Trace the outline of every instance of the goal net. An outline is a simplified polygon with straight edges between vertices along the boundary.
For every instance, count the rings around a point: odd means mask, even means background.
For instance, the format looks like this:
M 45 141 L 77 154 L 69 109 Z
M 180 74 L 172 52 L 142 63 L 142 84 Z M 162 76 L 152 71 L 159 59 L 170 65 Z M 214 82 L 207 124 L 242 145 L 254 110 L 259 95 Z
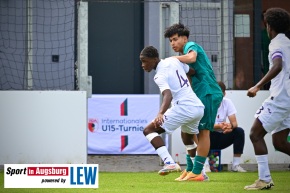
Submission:
M 165 28 L 177 22 L 185 24 L 190 30 L 189 40 L 198 43 L 204 48 L 213 67 L 217 80 L 223 81 L 229 89 L 247 89 L 254 85 L 267 71 L 267 46 L 261 33 L 263 29 L 261 18 L 262 11 L 271 6 L 272 0 L 258 1 L 246 3 L 242 0 L 117 0 L 89 0 L 83 1 L 75 0 L 0 0 L 0 90 L 77 90 L 81 87 L 86 87 L 86 82 L 91 82 L 88 73 L 88 66 L 83 71 L 79 69 L 80 58 L 86 62 L 92 57 L 86 53 L 80 54 L 79 44 L 83 42 L 83 38 L 79 39 L 79 15 L 78 3 L 83 2 L 94 4 L 106 3 L 114 7 L 124 4 L 137 5 L 136 10 L 141 8 L 143 14 L 139 23 L 143 23 L 144 32 L 133 32 L 139 35 L 130 38 L 140 38 L 133 41 L 137 44 L 153 45 L 158 48 L 163 58 L 174 55 L 168 41 L 163 35 Z M 277 0 L 275 6 L 279 6 L 279 2 L 283 2 L 282 7 L 290 4 L 285 1 Z M 151 77 L 143 81 L 145 86 L 149 88 Z M 111 53 L 95 53 L 105 57 L 111 57 Z M 103 34 L 93 34 L 86 28 L 83 32 L 95 36 Z M 108 44 L 116 43 L 108 40 Z M 140 18 L 127 18 L 129 20 Z M 95 17 L 103 17 L 96 14 Z M 134 50 L 137 54 L 140 50 Z M 151 93 L 151 90 L 143 92 Z M 87 22 L 91 19 L 86 17 Z M 97 80 L 94 84 L 98 84 Z
M 17 0 L 0 0 L 0 90 L 75 90 L 75 84 L 76 38 L 76 1 L 74 0 Z

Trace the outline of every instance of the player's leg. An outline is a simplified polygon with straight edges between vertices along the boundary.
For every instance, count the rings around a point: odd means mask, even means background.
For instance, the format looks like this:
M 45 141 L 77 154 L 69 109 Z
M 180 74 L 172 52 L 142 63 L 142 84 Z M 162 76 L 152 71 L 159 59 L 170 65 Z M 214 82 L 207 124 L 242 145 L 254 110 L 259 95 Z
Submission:
M 198 140 L 199 144 L 197 148 L 197 155 L 195 158 L 194 167 L 192 171 L 192 173 L 196 174 L 197 175 L 201 174 L 201 172 L 203 168 L 204 164 L 209 152 L 210 146 L 210 131 L 205 129 L 201 129 L 199 134 L 198 136 Z
M 161 127 L 159 127 L 155 128 L 155 124 L 151 123 L 143 129 L 143 133 L 147 139 L 152 145 L 155 149 L 157 153 L 164 163 L 164 168 L 159 171 L 158 173 L 161 175 L 166 175 L 170 173 L 170 172 L 179 171 L 180 171 L 180 166 L 174 162 L 173 158 L 172 157 L 168 151 L 163 140 L 160 136 L 159 134 L 163 133 L 166 131 Z
M 187 154 L 186 155 L 186 168 L 181 174 L 178 178 L 174 179 L 177 181 L 181 181 L 185 176 L 186 178 L 187 173 L 191 171 L 192 170 L 195 157 L 196 153 L 197 142 L 197 138 L 196 134 L 189 134 L 182 131 L 181 130 L 181 134 L 182 140 L 185 146 Z M 196 129 L 198 125 L 199 124 L 196 124 Z
M 192 145 L 186 146 L 185 151 L 186 149 L 186 169 L 185 169 L 181 172 L 180 176 L 175 179 L 177 181 L 182 181 L 186 176 L 193 168 L 193 165 L 196 154 L 196 149 L 198 142 L 197 135 L 193 135 L 193 140 L 195 144 L 196 145 Z M 181 136 L 182 140 L 186 138 L 186 133 L 185 133 L 181 131 Z M 183 143 L 185 144 L 184 140 Z
M 197 143 L 197 138 L 196 134 L 199 132 L 198 127 L 200 121 L 203 116 L 204 112 L 204 108 L 202 107 L 194 107 L 191 109 L 187 107 L 186 109 L 192 114 L 191 117 L 191 121 L 181 126 L 181 136 L 187 152 L 187 168 L 183 171 L 179 177 L 174 180 L 178 181 L 182 181 L 192 169 L 193 167 L 193 163 L 195 158 L 196 152 Z
M 182 140 L 185 145 L 187 154 L 186 155 L 186 169 L 185 169 L 181 172 L 180 176 L 175 179 L 177 181 L 182 181 L 192 169 L 196 153 L 197 141 L 197 136 L 192 134 L 184 133 L 182 130 L 181 133 Z
M 198 135 L 199 145 L 197 149 L 197 155 L 195 161 L 193 172 L 195 174 L 200 174 L 203 168 L 203 165 L 208 155 L 210 147 L 210 132 L 213 131 L 213 127 L 215 122 L 217 111 L 223 98 L 223 94 L 216 94 L 212 95 L 207 95 L 203 100 L 203 102 L 205 106 L 205 115 L 199 125 L 200 134 Z
M 280 128 L 278 128 L 273 131 L 272 132 L 272 141 L 275 148 L 276 149 L 290 156 L 290 144 L 287 139 L 290 131 L 290 113 L 287 118 L 282 121 Z
M 258 118 L 256 118 L 252 126 L 250 133 L 250 139 L 254 147 L 255 156 L 258 164 L 258 173 L 259 179 L 255 181 L 252 185 L 246 186 L 243 188 L 247 190 L 251 190 L 268 189 L 275 185 L 274 184 L 272 180 L 268 163 L 268 152 L 264 137 L 267 133 L 267 132 L 263 127 L 262 123 L 261 122 Z
M 155 128 L 153 123 L 149 124 L 144 130 L 143 132 L 146 137 L 150 142 L 156 150 L 158 154 L 161 158 L 165 164 L 163 169 L 159 171 L 160 176 L 161 175 L 166 175 L 174 171 L 180 171 L 180 166 L 174 162 L 174 161 L 168 151 L 162 139 L 158 134 L 158 131 L 166 131 L 167 133 L 171 133 L 179 127 L 192 121 L 194 120 L 197 115 L 197 109 L 199 109 L 201 113 L 200 117 L 202 117 L 203 113 L 203 107 L 198 108 L 194 106 L 188 105 L 187 104 L 185 109 L 182 104 L 176 104 L 166 111 L 164 115 L 166 118 L 160 127 L 161 128 Z M 200 120 L 199 116 L 198 118 L 198 122 Z
M 267 132 L 263 127 L 261 121 L 257 118 L 255 119 L 250 132 L 250 139 L 254 147 L 255 156 L 256 155 L 264 155 L 268 154 L 268 152 L 267 147 L 265 142 L 264 137 L 267 133 Z
M 290 144 L 287 139 L 290 131 L 290 129 L 288 128 L 273 134 L 272 137 L 272 141 L 275 148 L 276 149 L 279 151 L 280 151 L 290 156 Z
M 194 162 L 193 167 L 193 169 L 189 172 L 187 172 L 187 175 L 181 180 L 184 181 L 208 181 L 208 177 L 205 173 L 203 174 L 202 172 L 205 160 L 206 160 L 207 155 L 202 157 L 198 153 L 198 155 L 194 157 L 195 158 L 191 160 Z M 195 168 L 198 168 L 199 171 L 199 174 L 197 174 L 193 173 Z M 201 145 L 200 140 L 198 140 L 198 141 L 197 152 L 198 150 L 198 149 Z M 201 139 L 200 134 L 201 136 L 201 132 L 200 131 L 198 138 L 199 139 Z M 208 148 L 209 150 L 209 145 Z M 198 167 L 197 166 L 198 164 Z
M 186 153 L 187 151 L 186 158 L 186 171 L 188 172 L 192 170 L 193 168 L 194 158 L 196 155 L 196 149 L 198 142 L 197 135 L 193 135 L 191 139 L 187 139 L 188 135 L 187 133 L 181 132 L 181 136 L 184 144 L 185 144 L 186 148 Z M 193 143 L 192 141 L 193 139 Z M 192 145 L 193 144 L 195 145 Z
M 251 185 L 243 187 L 245 188 L 243 189 L 250 190 L 268 189 L 275 185 L 274 184 L 271 177 L 268 162 L 268 152 L 264 137 L 268 132 L 272 132 L 276 128 L 280 128 L 281 124 L 287 117 L 287 110 L 276 106 L 273 100 L 267 99 L 263 104 L 259 110 L 257 111 L 255 116 L 256 118 L 252 126 L 250 133 L 250 138 L 252 143 L 254 147 L 255 155 L 258 165 L 258 173 L 259 179 L 255 181 L 255 183 Z
M 210 147 L 210 131 L 206 128 L 210 128 L 212 116 L 211 115 L 212 108 L 211 107 L 211 95 L 209 95 L 201 99 L 205 107 L 204 114 L 204 115 L 199 124 L 199 131 L 198 140 L 197 155 L 194 161 L 194 166 L 191 173 L 187 176 L 187 180 L 193 179 L 194 181 L 196 177 L 198 180 L 198 174 L 200 177 L 204 166 L 204 164 L 208 155 Z
M 162 160 L 166 162 L 167 161 L 174 163 L 174 162 L 171 156 L 170 156 L 163 140 L 160 136 L 159 134 L 164 133 L 165 131 L 162 127 L 155 128 L 155 124 L 151 123 L 145 127 L 143 131 L 143 133 L 147 139 L 152 145 L 155 149 Z
M 210 147 L 210 130 L 212 131 L 216 116 L 217 111 L 221 101 L 222 101 L 223 95 L 221 94 L 218 94 L 214 95 L 208 95 L 201 99 L 205 107 L 204 111 L 204 115 L 199 124 L 199 131 L 198 140 L 197 155 L 194 160 L 194 166 L 192 172 L 189 173 L 184 180 L 195 181 L 204 181 L 204 175 L 202 175 L 202 171 L 204 166 L 204 164 L 208 155 Z

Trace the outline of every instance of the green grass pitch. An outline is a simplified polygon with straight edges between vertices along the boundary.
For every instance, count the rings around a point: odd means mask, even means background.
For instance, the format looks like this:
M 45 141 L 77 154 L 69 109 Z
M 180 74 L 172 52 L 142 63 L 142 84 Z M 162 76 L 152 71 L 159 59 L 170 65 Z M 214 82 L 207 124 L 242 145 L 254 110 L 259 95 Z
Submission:
M 211 180 L 208 182 L 177 182 L 173 180 L 180 174 L 176 173 L 172 173 L 166 176 L 160 176 L 155 172 L 114 172 L 99 172 L 99 188 L 97 189 L 56 189 L 4 189 L 4 172 L 0 171 L 0 193 L 99 193 L 152 193 L 192 193 L 196 192 L 201 193 L 206 193 L 210 192 L 219 193 L 233 193 L 248 192 L 243 189 L 243 186 L 252 184 L 257 178 L 257 172 L 238 173 L 228 172 L 223 172 L 207 173 Z M 271 190 L 264 190 L 273 193 L 290 193 L 290 171 L 285 171 L 273 172 L 272 170 L 271 174 L 275 185 Z

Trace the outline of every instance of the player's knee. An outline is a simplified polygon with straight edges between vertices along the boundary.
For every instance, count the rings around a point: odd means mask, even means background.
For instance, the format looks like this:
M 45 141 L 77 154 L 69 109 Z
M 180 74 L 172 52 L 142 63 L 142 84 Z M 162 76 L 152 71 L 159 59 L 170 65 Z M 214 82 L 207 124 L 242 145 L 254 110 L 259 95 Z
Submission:
M 151 133 L 153 132 L 147 127 L 143 130 L 144 137 L 145 136 L 146 136 Z
M 249 137 L 252 143 L 254 143 L 258 141 L 260 140 L 258 139 L 260 139 L 258 135 L 255 135 L 257 134 L 251 131 Z
M 143 133 L 145 136 L 156 131 L 156 129 L 152 123 L 149 124 L 144 128 Z
M 181 132 L 181 137 L 184 145 L 192 145 L 194 142 L 193 137 L 194 136 L 187 133 Z

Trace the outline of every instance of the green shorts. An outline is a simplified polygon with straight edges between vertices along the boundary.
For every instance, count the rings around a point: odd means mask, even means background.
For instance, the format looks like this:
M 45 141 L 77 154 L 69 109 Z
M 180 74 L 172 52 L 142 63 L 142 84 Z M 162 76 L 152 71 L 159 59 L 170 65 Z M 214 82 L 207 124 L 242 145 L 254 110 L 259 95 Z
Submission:
M 218 109 L 223 98 L 223 94 L 222 93 L 220 94 L 213 94 L 207 95 L 200 99 L 204 105 L 205 107 L 204 111 L 204 115 L 200 121 L 198 128 L 200 130 L 208 130 L 213 131 L 214 124 L 216 119 Z

